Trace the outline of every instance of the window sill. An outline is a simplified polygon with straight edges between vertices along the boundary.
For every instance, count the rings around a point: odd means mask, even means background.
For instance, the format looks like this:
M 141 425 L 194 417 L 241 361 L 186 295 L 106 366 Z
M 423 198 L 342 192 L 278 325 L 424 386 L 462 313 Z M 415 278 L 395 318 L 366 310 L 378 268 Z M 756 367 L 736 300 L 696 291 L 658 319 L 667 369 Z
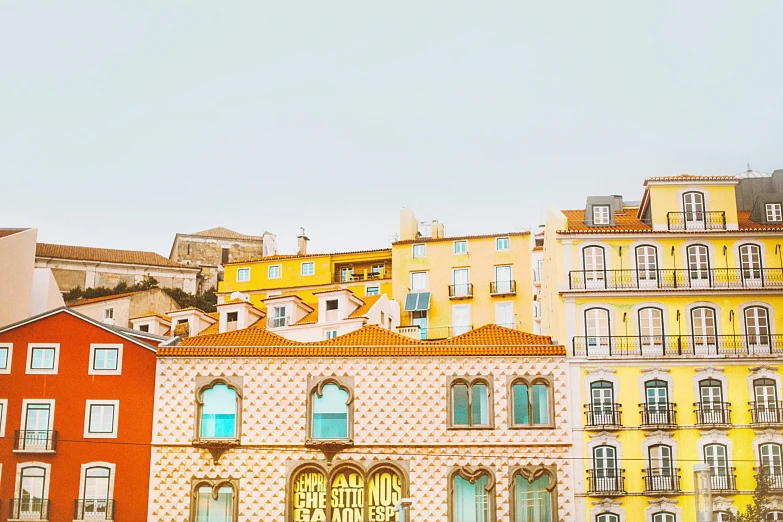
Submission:
M 455 426 L 451 425 L 453 426 L 448 426 L 448 430 L 454 431 L 473 430 L 494 430 L 494 425 L 486 426 Z
M 12 453 L 19 454 L 56 454 L 56 450 L 46 449 L 14 449 Z
M 544 425 L 510 425 L 508 429 L 520 430 L 543 429 L 554 429 L 557 427 L 553 424 L 548 424 Z

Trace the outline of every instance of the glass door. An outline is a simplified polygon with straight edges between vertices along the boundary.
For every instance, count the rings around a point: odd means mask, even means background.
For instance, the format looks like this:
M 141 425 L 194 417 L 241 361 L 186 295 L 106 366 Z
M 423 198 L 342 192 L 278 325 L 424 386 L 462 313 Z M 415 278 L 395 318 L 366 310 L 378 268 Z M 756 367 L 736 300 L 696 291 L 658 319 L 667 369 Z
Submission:
M 608 311 L 604 309 L 595 308 L 585 311 L 585 324 L 586 346 L 588 354 L 603 355 L 608 355 L 610 351 L 609 322 Z
M 689 230 L 696 229 L 704 229 L 706 221 L 705 216 L 704 199 L 702 194 L 697 192 L 688 192 L 683 195 L 683 199 L 685 219 L 685 228 Z
M 722 390 L 722 384 L 717 379 L 707 379 L 699 382 L 700 400 L 700 417 L 699 422 L 707 424 L 722 424 L 728 422 L 724 417 Z
M 616 491 L 620 491 L 617 478 L 618 478 L 616 456 L 615 448 L 608 446 L 599 446 L 594 449 L 593 454 L 594 464 L 595 486 L 595 491 L 606 491 L 611 492 Z
M 507 294 L 511 293 L 511 281 L 512 279 L 511 266 L 496 266 L 495 269 L 496 293 L 501 294 Z
M 636 258 L 637 278 L 639 286 L 657 286 L 658 282 L 657 251 L 655 247 L 651 246 L 641 246 L 636 248 Z
M 741 268 L 742 278 L 745 285 L 758 286 L 762 285 L 762 274 L 761 253 L 759 245 L 743 245 L 739 248 Z
M 659 380 L 653 380 L 645 383 L 647 416 L 646 424 L 657 425 L 663 425 L 670 424 L 668 409 L 668 392 L 666 382 Z
M 469 281 L 469 269 L 453 269 L 453 291 L 452 295 L 457 296 L 470 296 Z
M 101 467 L 92 467 L 85 470 L 84 488 L 82 502 L 82 512 L 83 520 L 111 520 L 114 518 L 109 505 L 109 490 L 110 472 L 109 468 Z
M 755 405 L 756 413 L 756 422 L 761 423 L 775 423 L 779 422 L 778 417 L 779 410 L 777 401 L 776 384 L 772 379 L 759 379 L 754 382 Z
M 663 355 L 664 341 L 664 337 L 662 311 L 660 309 L 650 307 L 648 308 L 643 308 L 639 310 L 639 339 L 643 354 L 659 353 Z
M 750 307 L 745 310 L 746 335 L 749 351 L 756 352 L 768 352 L 770 348 L 770 333 L 767 309 L 762 307 Z
M 664 445 L 654 445 L 649 448 L 649 469 L 648 473 L 649 477 L 647 486 L 649 491 L 670 491 L 674 489 L 673 478 L 672 455 L 672 450 L 670 446 Z
M 688 269 L 688 274 L 691 286 L 704 287 L 708 287 L 710 279 L 709 260 L 709 252 L 707 247 L 703 245 L 692 245 L 687 247 Z
M 617 424 L 613 414 L 614 408 L 613 385 L 607 381 L 598 381 L 591 384 L 591 392 L 593 421 L 592 425 L 612 425 Z
M 46 474 L 45 469 L 41 467 L 31 466 L 22 469 L 20 477 L 20 486 L 18 498 L 18 515 L 14 518 L 33 520 L 41 520 L 45 519 L 46 512 L 44 495 Z
M 732 484 L 729 484 L 728 471 L 727 454 L 726 447 L 720 444 L 712 444 L 704 446 L 704 455 L 705 463 L 710 466 L 710 471 L 712 483 L 713 490 L 725 490 L 734 489 Z
M 601 247 L 586 247 L 583 252 L 584 258 L 584 276 L 586 288 L 605 288 L 605 272 L 606 270 L 604 256 L 604 249 Z
M 776 488 L 783 487 L 783 462 L 781 458 L 781 445 L 773 443 L 762 444 L 759 448 L 761 467 L 761 472 L 769 478 L 771 487 Z
M 26 410 L 24 435 L 22 443 L 23 449 L 32 450 L 46 450 L 51 449 L 48 443 L 50 439 L 50 404 L 28 404 Z
M 708 353 L 717 353 L 717 346 L 715 312 L 712 308 L 702 307 L 698 307 L 691 310 L 692 340 L 694 347 L 694 351 L 701 354 Z

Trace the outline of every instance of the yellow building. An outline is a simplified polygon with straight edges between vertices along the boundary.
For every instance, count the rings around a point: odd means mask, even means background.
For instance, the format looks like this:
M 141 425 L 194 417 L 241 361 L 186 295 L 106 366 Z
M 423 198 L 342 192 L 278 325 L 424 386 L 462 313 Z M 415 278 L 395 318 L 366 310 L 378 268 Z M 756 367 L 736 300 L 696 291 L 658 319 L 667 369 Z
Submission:
M 291 255 L 272 254 L 259 258 L 226 263 L 223 278 L 218 287 L 218 303 L 228 302 L 232 292 L 240 292 L 249 295 L 251 303 L 260 308 L 266 308 L 262 301 L 267 298 L 287 294 L 296 294 L 309 304 L 318 300 L 312 293 L 337 286 L 351 290 L 358 297 L 384 294 L 392 298 L 392 253 L 390 249 L 318 254 L 306 254 L 307 238 L 302 234 L 299 238 L 299 253 Z
M 411 209 L 401 209 L 399 240 L 392 244 L 392 262 L 394 269 L 392 280 L 392 296 L 401 303 L 401 332 L 417 334 L 423 339 L 447 338 L 486 324 L 496 324 L 524 331 L 533 331 L 531 248 L 530 232 L 524 232 L 452 237 L 445 237 L 443 224 L 435 222 L 421 227 Z
M 575 479 L 578 519 L 594 522 L 685 522 L 695 520 L 693 464 L 704 463 L 710 465 L 714 520 L 724 522 L 749 503 L 759 472 L 769 477 L 774 490 L 783 493 L 783 405 L 781 398 L 783 339 L 775 330 L 783 327 L 783 170 L 768 177 L 696 176 L 653 177 L 645 181 L 642 201 L 625 203 L 620 196 L 588 197 L 585 209 L 550 212 L 545 229 L 544 266 L 541 297 L 543 333 L 569 346 L 576 466 Z M 777 503 L 775 515 L 770 520 L 783 520 L 783 503 Z

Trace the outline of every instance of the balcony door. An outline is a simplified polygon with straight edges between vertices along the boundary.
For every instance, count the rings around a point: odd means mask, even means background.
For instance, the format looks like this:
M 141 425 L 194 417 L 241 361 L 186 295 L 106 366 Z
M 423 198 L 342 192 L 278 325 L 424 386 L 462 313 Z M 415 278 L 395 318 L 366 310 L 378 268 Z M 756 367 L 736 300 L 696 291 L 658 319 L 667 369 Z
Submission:
M 706 379 L 699 382 L 700 403 L 699 408 L 700 423 L 709 424 L 721 424 L 725 423 L 724 414 L 722 388 L 721 382 L 715 379 Z
M 704 229 L 706 220 L 705 215 L 704 197 L 702 193 L 696 192 L 688 192 L 683 195 L 683 205 L 685 226 L 687 230 L 700 229 Z
M 768 313 L 767 309 L 763 307 L 747 307 L 744 312 L 745 318 L 746 337 L 749 351 L 754 352 L 768 352 L 770 348 L 770 333 Z
M 46 471 L 43 467 L 33 466 L 22 468 L 20 476 L 18 499 L 18 508 L 12 513 L 16 516 L 10 517 L 25 520 L 45 520 L 46 511 L 44 494 L 45 490 L 46 475 Z
M 51 439 L 50 434 L 51 405 L 47 403 L 37 404 L 29 403 L 26 408 L 23 442 L 23 449 L 32 450 L 45 450 L 50 449 L 47 442 Z
M 113 520 L 112 510 L 109 504 L 109 487 L 111 471 L 108 467 L 96 466 L 85 469 L 83 496 L 81 500 L 81 512 L 84 520 Z
M 585 311 L 585 324 L 586 346 L 588 354 L 593 355 L 609 355 L 610 351 L 610 342 L 609 311 L 601 308 L 592 308 Z
M 769 478 L 771 487 L 778 489 L 783 487 L 783 461 L 781 455 L 781 445 L 774 443 L 767 443 L 759 446 L 761 473 Z
M 514 301 L 495 302 L 495 312 L 496 324 L 508 328 L 515 328 L 514 309 Z
M 636 248 L 636 260 L 637 278 L 639 286 L 648 287 L 658 285 L 657 249 L 653 246 L 645 245 Z
M 507 265 L 495 267 L 495 276 L 496 286 L 495 293 L 502 294 L 507 294 L 511 293 L 511 287 L 512 273 L 511 266 Z
M 471 330 L 471 320 L 470 305 L 452 305 L 452 332 L 454 336 L 463 334 Z
M 469 285 L 469 269 L 453 269 L 453 281 L 454 289 L 452 295 L 457 296 L 470 296 Z
M 600 446 L 593 449 L 595 484 L 595 490 L 611 492 L 621 490 L 619 485 L 616 455 L 616 451 L 614 447 L 608 446 Z
M 775 423 L 779 422 L 779 411 L 777 397 L 777 387 L 774 380 L 765 378 L 763 379 L 758 379 L 754 381 L 755 408 L 756 412 L 756 422 L 761 423 Z
M 670 491 L 674 489 L 673 476 L 672 453 L 672 448 L 667 445 L 654 445 L 649 448 L 648 462 L 649 476 L 648 490 L 655 491 Z
M 709 444 L 704 446 L 704 462 L 709 465 L 712 483 L 713 490 L 728 490 L 733 488 L 729 482 L 729 478 L 726 446 L 719 444 Z
M 704 245 L 692 245 L 687 247 L 688 275 L 691 286 L 702 287 L 708 287 L 710 282 L 709 249 Z
M 663 425 L 670 424 L 668 404 L 668 391 L 667 382 L 658 379 L 645 382 L 646 405 L 647 415 L 646 424 L 657 425 L 661 424 Z
M 606 270 L 604 252 L 604 248 L 594 246 L 584 248 L 583 255 L 585 288 L 605 288 L 605 282 Z
M 761 248 L 757 245 L 751 244 L 746 244 L 739 248 L 742 279 L 745 285 L 754 286 L 761 286 L 762 282 Z
M 695 351 L 702 354 L 707 353 L 715 353 L 717 347 L 715 310 L 708 307 L 699 307 L 691 309 L 691 317 L 692 339 Z
M 664 346 L 663 313 L 661 309 L 652 307 L 643 308 L 638 311 L 639 331 L 639 340 L 642 353 L 647 355 L 656 353 L 663 354 Z
M 593 417 L 591 425 L 614 425 L 616 423 L 613 417 L 614 402 L 613 385 L 607 381 L 596 381 L 591 384 L 591 396 Z

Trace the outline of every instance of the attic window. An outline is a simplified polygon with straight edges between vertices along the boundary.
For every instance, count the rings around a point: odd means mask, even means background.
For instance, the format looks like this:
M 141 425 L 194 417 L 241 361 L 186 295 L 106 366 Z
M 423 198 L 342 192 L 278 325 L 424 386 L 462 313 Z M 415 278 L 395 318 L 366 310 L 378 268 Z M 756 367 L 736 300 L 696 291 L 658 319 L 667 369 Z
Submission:
M 228 323 L 233 322 L 237 322 L 238 320 L 238 312 L 234 311 L 236 312 L 228 312 L 226 316 L 226 320 Z
M 767 222 L 779 222 L 783 221 L 783 211 L 781 203 L 767 203 L 765 206 L 766 214 L 766 218 Z
M 592 207 L 593 215 L 593 225 L 610 225 L 610 209 L 609 205 L 595 205 Z
M 338 301 L 336 300 L 327 300 L 326 303 L 326 310 L 328 311 L 333 310 L 337 310 L 338 308 Z
M 149 325 L 140 325 L 139 327 L 139 331 L 144 332 L 149 332 Z

